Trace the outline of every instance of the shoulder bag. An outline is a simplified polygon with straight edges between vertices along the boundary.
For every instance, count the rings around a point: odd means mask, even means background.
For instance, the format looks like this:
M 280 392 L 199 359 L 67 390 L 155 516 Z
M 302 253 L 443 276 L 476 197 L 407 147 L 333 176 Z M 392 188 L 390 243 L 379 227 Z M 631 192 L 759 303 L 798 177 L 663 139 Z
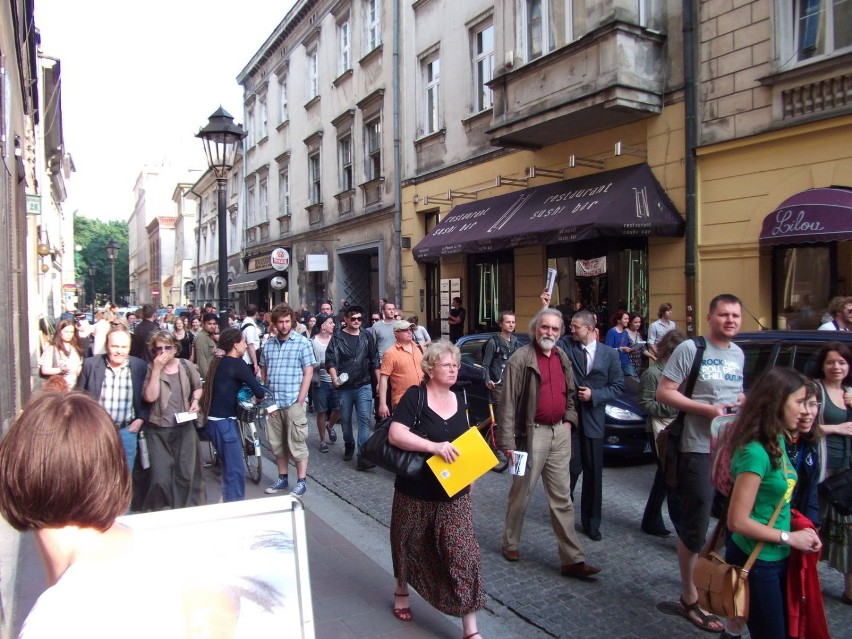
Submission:
M 680 451 L 681 437 L 686 415 L 685 411 L 680 411 L 676 417 L 656 436 L 656 443 L 660 465 L 664 473 L 666 486 L 672 489 L 676 489 L 678 484 L 677 468 Z M 705 339 L 700 336 L 691 339 L 696 345 L 696 351 L 684 391 L 685 397 L 691 397 L 697 378 L 706 344 Z
M 715 551 L 720 537 L 726 528 L 724 520 L 720 519 L 715 529 L 706 553 L 698 557 L 693 574 L 693 580 L 698 593 L 698 603 L 700 608 L 718 616 L 730 619 L 737 617 L 748 620 L 749 612 L 749 597 L 748 574 L 753 564 L 757 559 L 764 545 L 762 541 L 757 543 L 742 567 L 728 564 L 719 553 Z M 766 526 L 772 528 L 785 502 L 786 493 L 781 498 Z M 782 461 L 785 478 L 788 472 L 784 453 L 782 451 Z
M 852 468 L 847 468 L 846 470 L 838 472 L 819 483 L 817 489 L 820 496 L 832 506 L 840 515 L 845 516 L 852 515 Z
M 374 431 L 362 447 L 361 454 L 365 459 L 399 476 L 411 479 L 420 477 L 425 464 L 426 453 L 404 450 L 388 442 L 389 429 L 393 419 L 391 414 L 380 422 Z M 424 388 L 421 384 L 418 388 L 418 397 L 417 406 L 414 417 L 414 423 L 410 430 L 414 434 L 426 439 L 426 435 L 419 431 L 420 420 L 424 399 Z

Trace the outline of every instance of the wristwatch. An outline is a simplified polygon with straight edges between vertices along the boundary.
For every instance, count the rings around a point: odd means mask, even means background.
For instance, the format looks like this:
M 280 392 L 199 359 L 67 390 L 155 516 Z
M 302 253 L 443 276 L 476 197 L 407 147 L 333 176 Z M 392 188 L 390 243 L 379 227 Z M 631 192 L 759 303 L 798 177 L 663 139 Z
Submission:
M 780 534 L 780 543 L 783 544 L 788 544 L 789 542 L 789 533 L 785 531 L 781 531 Z

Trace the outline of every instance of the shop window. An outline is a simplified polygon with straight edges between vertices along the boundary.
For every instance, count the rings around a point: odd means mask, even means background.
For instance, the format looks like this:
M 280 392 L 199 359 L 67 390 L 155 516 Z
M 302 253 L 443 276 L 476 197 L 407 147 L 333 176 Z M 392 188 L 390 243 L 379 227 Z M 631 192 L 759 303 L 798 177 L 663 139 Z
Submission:
M 513 310 L 514 302 L 514 277 L 513 256 L 511 252 L 502 253 L 491 253 L 471 256 L 469 266 L 469 285 L 471 307 L 468 311 L 468 324 L 472 333 L 476 333 L 499 330 L 498 322 L 500 310 Z
M 817 329 L 821 323 L 821 318 L 833 293 L 832 288 L 833 259 L 831 246 L 809 246 L 807 247 L 779 247 L 774 250 L 774 263 L 773 272 L 775 316 L 773 326 L 780 329 Z

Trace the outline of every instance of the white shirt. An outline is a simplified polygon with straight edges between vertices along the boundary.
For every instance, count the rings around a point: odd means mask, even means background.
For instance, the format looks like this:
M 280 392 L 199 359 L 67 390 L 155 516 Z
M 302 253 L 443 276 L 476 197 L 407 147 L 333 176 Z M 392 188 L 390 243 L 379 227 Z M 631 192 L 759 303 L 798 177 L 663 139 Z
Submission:
M 245 338 L 247 345 L 253 345 L 256 352 L 260 346 L 260 334 L 254 318 L 246 317 L 240 327 Z M 248 349 L 247 349 L 243 356 L 243 360 L 250 365 L 252 365 L 252 361 Z

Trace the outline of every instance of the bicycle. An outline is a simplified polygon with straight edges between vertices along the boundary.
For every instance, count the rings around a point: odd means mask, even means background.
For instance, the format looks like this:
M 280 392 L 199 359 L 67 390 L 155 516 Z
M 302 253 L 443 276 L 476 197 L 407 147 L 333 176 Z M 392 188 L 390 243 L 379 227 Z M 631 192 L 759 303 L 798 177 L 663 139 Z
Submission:
M 258 419 L 264 418 L 273 402 L 271 390 L 265 389 L 266 393 L 264 400 L 256 404 L 252 401 L 253 395 L 252 390 L 245 385 L 238 394 L 238 401 L 237 422 L 240 429 L 244 457 L 248 477 L 255 485 L 259 484 L 262 478 L 262 451 L 260 439 L 260 430 L 258 426 Z
M 478 429 L 498 460 L 497 465 L 490 469 L 492 472 L 501 473 L 505 472 L 509 465 L 509 460 L 498 446 L 496 439 L 496 422 L 494 412 L 493 403 L 490 391 L 488 392 L 488 403 L 489 417 L 474 426 Z M 466 396 L 465 391 L 465 402 L 467 405 Z

